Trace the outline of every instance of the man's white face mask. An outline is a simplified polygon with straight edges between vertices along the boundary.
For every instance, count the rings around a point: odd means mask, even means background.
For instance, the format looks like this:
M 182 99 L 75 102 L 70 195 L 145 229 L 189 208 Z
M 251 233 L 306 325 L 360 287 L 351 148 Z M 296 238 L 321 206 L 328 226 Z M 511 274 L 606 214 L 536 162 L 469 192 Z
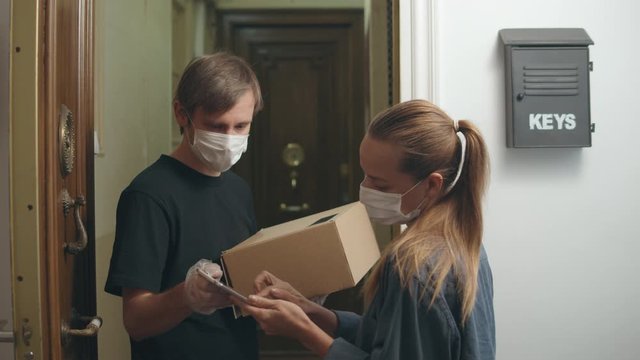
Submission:
M 187 115 L 193 128 L 193 141 L 189 143 L 193 152 L 200 160 L 204 164 L 210 169 L 221 173 L 226 171 L 238 161 L 247 148 L 248 139 L 249 135 L 231 135 L 207 131 L 195 128 L 193 122 L 188 114 Z

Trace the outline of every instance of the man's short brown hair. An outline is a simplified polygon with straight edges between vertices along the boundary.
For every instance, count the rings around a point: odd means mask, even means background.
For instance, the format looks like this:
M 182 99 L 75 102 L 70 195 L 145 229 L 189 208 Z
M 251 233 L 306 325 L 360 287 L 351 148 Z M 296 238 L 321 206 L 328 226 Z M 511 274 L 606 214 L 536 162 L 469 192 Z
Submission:
M 253 115 L 262 109 L 263 103 L 260 88 L 255 74 L 247 62 L 240 57 L 223 52 L 197 57 L 188 64 L 184 71 L 175 91 L 174 100 L 179 102 L 190 115 L 198 107 L 202 107 L 206 113 L 223 113 L 231 109 L 242 95 L 248 90 L 252 91 L 255 103 Z

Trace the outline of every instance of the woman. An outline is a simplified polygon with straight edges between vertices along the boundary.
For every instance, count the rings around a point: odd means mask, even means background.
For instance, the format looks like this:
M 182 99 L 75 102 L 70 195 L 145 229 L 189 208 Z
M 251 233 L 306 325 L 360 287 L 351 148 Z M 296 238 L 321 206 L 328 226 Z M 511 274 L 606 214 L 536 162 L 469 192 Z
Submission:
M 369 307 L 363 317 L 350 313 L 328 310 L 306 299 L 286 283 L 265 272 L 256 279 L 257 296 L 251 296 L 248 304 L 238 304 L 254 317 L 267 333 L 292 337 L 319 355 L 329 359 L 495 359 L 492 275 L 482 244 L 482 199 L 488 175 L 488 159 L 485 143 L 475 126 L 469 121 L 453 121 L 440 109 L 427 101 L 413 100 L 396 105 L 378 115 L 371 124 L 360 146 L 360 161 L 365 177 L 360 189 L 360 201 L 365 204 L 372 220 L 386 224 L 406 223 L 408 227 L 383 252 L 364 287 L 365 299 Z

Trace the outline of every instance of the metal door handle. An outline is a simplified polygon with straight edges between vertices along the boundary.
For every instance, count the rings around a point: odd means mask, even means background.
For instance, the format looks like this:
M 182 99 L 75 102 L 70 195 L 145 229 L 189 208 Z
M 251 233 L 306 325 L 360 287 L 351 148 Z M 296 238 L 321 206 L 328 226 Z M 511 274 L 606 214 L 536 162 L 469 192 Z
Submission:
M 74 241 L 65 243 L 65 251 L 73 255 L 78 254 L 86 248 L 88 241 L 87 232 L 80 215 L 80 207 L 85 205 L 86 201 L 83 195 L 79 195 L 74 201 L 65 188 L 62 193 L 62 203 L 65 216 L 74 208 L 74 216 L 76 228 L 76 237 Z
M 94 317 L 81 317 L 81 319 L 90 320 L 84 329 L 73 329 L 69 328 L 68 324 L 63 324 L 62 329 L 62 336 L 71 336 L 92 337 L 97 335 L 102 325 L 102 320 L 100 316 L 96 316 Z
M 293 213 L 302 212 L 310 209 L 310 207 L 308 203 L 303 203 L 300 205 L 288 205 L 284 203 L 280 203 L 280 211 L 282 212 Z
M 62 345 L 65 347 L 71 343 L 71 337 L 96 337 L 102 325 L 102 321 L 101 317 L 97 316 L 92 317 L 86 316 L 77 316 L 75 310 L 73 310 L 75 320 L 79 320 L 88 321 L 88 322 L 84 329 L 71 329 L 69 325 L 66 321 L 63 321 L 61 329 L 61 337 Z

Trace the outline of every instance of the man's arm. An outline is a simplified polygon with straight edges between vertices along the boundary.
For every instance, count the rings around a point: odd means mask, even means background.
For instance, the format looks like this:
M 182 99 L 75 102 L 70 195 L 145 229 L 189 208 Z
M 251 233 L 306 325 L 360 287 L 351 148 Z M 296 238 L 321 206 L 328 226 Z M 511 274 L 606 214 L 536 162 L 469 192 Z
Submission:
M 124 325 L 130 337 L 137 341 L 163 333 L 175 327 L 192 313 L 191 309 L 186 298 L 184 282 L 162 293 L 154 293 L 148 290 L 127 288 L 123 288 L 123 317 Z
M 216 310 L 230 305 L 229 297 L 214 286 L 196 271 L 199 269 L 219 280 L 223 274 L 220 266 L 205 259 L 199 261 L 189 269 L 185 281 L 168 290 L 161 293 L 154 293 L 148 290 L 133 288 L 123 288 L 123 319 L 125 327 L 130 336 L 136 341 L 163 333 L 178 325 L 194 311 L 203 314 L 211 314 Z

